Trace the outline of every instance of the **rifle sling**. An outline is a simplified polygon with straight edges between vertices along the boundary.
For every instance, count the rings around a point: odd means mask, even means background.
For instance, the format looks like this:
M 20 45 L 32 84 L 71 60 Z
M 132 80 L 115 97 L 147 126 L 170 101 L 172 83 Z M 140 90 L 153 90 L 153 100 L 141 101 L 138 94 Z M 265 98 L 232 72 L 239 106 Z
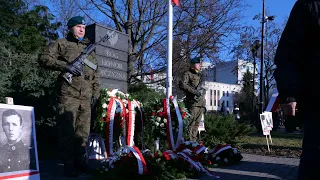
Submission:
M 94 70 L 97 70 L 97 65 L 93 63 L 89 60 L 86 58 L 83 60 L 83 63 L 87 65 L 89 67 Z

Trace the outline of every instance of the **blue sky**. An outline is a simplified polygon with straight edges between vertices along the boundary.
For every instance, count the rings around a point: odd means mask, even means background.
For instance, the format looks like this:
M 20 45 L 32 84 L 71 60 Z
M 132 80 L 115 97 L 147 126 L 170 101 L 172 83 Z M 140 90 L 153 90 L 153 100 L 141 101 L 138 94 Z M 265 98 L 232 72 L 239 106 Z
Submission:
M 269 16 L 274 15 L 276 16 L 275 21 L 276 23 L 280 23 L 281 24 L 284 22 L 285 18 L 289 16 L 291 10 L 296 0 L 265 0 L 265 7 L 267 11 Z M 262 13 L 262 0 L 246 0 L 247 4 L 251 7 L 249 7 L 244 11 L 244 15 L 247 17 L 244 19 L 244 23 L 247 23 L 251 25 L 255 25 L 259 26 L 260 22 L 256 20 L 252 20 L 253 16 L 257 14 Z

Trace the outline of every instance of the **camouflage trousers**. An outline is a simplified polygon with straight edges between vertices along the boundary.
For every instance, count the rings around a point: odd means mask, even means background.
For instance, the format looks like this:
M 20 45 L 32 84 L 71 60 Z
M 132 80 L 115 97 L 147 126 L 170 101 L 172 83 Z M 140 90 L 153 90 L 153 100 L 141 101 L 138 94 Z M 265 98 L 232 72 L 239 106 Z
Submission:
M 200 106 L 190 106 L 188 109 L 190 114 L 191 114 L 189 126 L 189 135 L 190 141 L 197 141 L 198 129 L 201 119 L 202 115 L 204 112 L 204 108 Z
M 76 98 L 65 96 L 60 96 L 59 113 L 59 122 L 58 126 L 59 134 L 59 144 L 63 161 L 69 163 L 76 161 L 83 161 L 85 154 L 85 149 L 90 130 L 91 108 L 89 99 L 81 100 Z

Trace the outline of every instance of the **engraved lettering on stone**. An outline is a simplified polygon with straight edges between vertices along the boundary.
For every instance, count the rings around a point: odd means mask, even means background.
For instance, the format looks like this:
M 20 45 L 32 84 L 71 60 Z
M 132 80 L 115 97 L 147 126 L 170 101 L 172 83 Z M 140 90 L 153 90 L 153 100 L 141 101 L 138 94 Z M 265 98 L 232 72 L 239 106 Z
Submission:
M 113 62 L 115 61 L 105 60 L 103 58 L 102 62 L 102 66 L 105 66 L 118 69 L 123 69 L 123 67 L 121 63 Z
M 101 76 L 106 77 L 112 77 L 114 78 L 126 80 L 126 74 L 124 73 L 117 72 L 106 70 L 101 70 L 100 73 L 101 71 Z
M 110 50 L 109 52 L 108 48 L 105 52 L 107 57 L 116 58 L 114 59 L 119 59 L 119 56 L 117 52 L 114 52 Z

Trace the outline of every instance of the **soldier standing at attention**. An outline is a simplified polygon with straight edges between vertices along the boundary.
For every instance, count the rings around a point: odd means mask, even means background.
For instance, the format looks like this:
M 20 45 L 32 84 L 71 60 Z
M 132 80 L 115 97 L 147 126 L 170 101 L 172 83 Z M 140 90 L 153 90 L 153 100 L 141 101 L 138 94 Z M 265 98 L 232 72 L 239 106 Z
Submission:
M 68 177 L 75 177 L 78 175 L 78 171 L 84 171 L 88 168 L 85 163 L 85 149 L 90 129 L 91 107 L 91 102 L 94 102 L 97 97 L 98 99 L 100 88 L 98 70 L 83 64 L 82 69 L 71 64 L 83 51 L 87 46 L 90 40 L 85 37 L 85 30 L 86 26 L 83 17 L 77 16 L 70 19 L 67 24 L 69 31 L 66 38 L 60 39 L 48 46 L 41 55 L 38 62 L 44 67 L 53 70 L 61 72 L 58 79 L 60 89 L 59 96 L 59 103 L 58 108 L 59 112 L 58 123 L 60 145 L 63 154 L 64 170 L 64 175 Z M 63 78 L 63 75 L 67 72 L 73 75 L 71 84 Z M 91 63 L 98 64 L 94 56 L 90 55 L 88 59 Z
M 200 58 L 197 57 L 190 60 L 191 65 L 190 69 L 186 72 L 184 74 L 182 79 L 179 83 L 179 85 L 180 89 L 184 91 L 186 95 L 186 106 L 189 111 L 191 115 L 189 127 L 189 135 L 190 141 L 196 141 L 197 139 L 198 129 L 202 114 L 203 112 L 204 114 L 205 107 L 205 103 L 202 90 L 197 86 L 200 86 L 201 81 L 200 66 Z

